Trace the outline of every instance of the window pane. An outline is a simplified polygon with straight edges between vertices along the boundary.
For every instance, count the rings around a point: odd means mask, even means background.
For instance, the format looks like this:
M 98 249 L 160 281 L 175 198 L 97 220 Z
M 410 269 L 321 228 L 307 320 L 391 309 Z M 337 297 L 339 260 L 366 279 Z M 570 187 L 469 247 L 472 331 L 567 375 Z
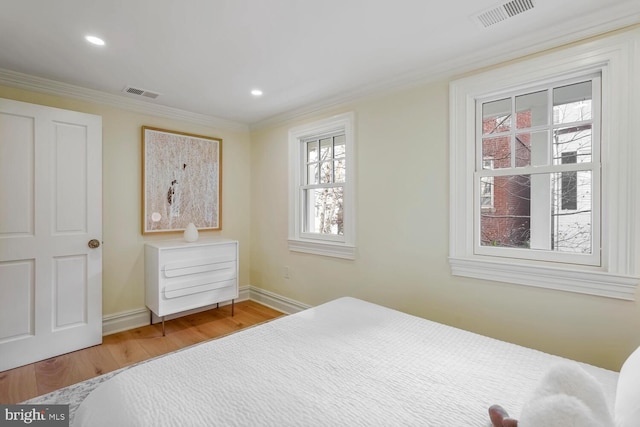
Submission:
M 544 166 L 549 165 L 550 154 L 549 153 L 550 146 L 548 138 L 548 131 L 544 131 L 517 133 L 516 136 L 515 150 L 516 154 L 516 167 L 523 167 L 532 165 L 537 166 Z
M 308 169 L 307 181 L 306 183 L 310 185 L 317 184 L 318 184 L 318 165 L 319 164 L 316 163 L 308 165 L 307 169 Z
M 533 132 L 527 135 L 530 141 L 531 159 L 531 165 L 538 166 L 546 166 L 550 164 L 550 157 L 551 159 L 550 151 L 549 132 L 545 130 L 543 131 Z
M 493 187 L 494 177 L 482 177 L 480 180 L 480 204 L 481 208 L 493 208 Z
M 495 246 L 517 248 L 528 248 L 530 237 L 530 180 L 528 175 L 515 175 L 513 176 L 499 176 L 493 177 L 493 208 L 490 212 L 483 210 L 481 214 L 481 246 Z
M 480 227 L 481 245 L 514 248 L 525 248 L 587 254 L 592 252 L 592 171 L 570 171 L 548 174 L 480 177 L 480 207 L 486 207 L 490 196 L 493 202 L 492 209 L 482 209 Z M 566 155 L 565 159 L 570 162 L 570 155 Z
M 522 167 L 531 165 L 531 134 L 527 133 L 521 133 L 516 135 L 515 142 L 515 157 L 516 167 Z
M 338 158 L 346 156 L 345 155 L 345 149 L 346 145 L 345 140 L 345 135 L 339 135 L 341 136 L 336 136 L 334 139 L 334 158 Z
M 511 128 L 511 98 L 508 98 L 500 100 L 484 103 L 482 105 L 483 128 L 482 133 L 485 135 L 509 131 Z
M 315 141 L 308 142 L 306 143 L 307 149 L 307 162 L 317 162 L 318 160 L 318 142 L 317 140 Z
M 482 142 L 482 158 L 489 158 L 493 159 L 493 168 L 497 169 L 502 168 L 511 168 L 511 138 L 507 135 L 502 137 L 488 138 L 484 138 Z
M 332 158 L 333 154 L 332 150 L 333 142 L 333 138 L 326 138 L 321 140 L 320 141 L 320 160 L 326 160 Z
M 330 162 L 324 162 L 320 164 L 320 183 L 332 183 L 333 181 L 333 173 L 332 166 L 333 162 L 329 161 Z
M 590 124 L 577 126 L 557 129 L 554 132 L 554 164 L 562 164 L 563 153 L 568 152 L 577 152 L 577 163 L 592 162 L 592 129 Z
M 345 162 L 344 158 L 339 160 L 334 161 L 334 182 L 339 183 L 344 183 L 345 181 Z
M 553 108 L 554 124 L 562 124 L 588 120 L 592 120 L 592 81 L 578 83 L 553 89 Z
M 548 91 L 545 90 L 516 97 L 516 128 L 519 129 L 529 128 L 533 126 L 545 125 L 548 124 Z
M 343 187 L 336 187 L 334 188 L 308 189 L 304 191 L 304 199 L 306 206 L 307 217 L 304 226 L 304 231 L 308 233 L 314 233 L 336 235 L 344 235 L 343 220 Z
M 588 254 L 592 252 L 592 178 L 591 171 L 573 171 L 554 174 L 552 182 L 555 188 L 552 216 L 553 230 L 553 249 L 560 252 L 583 253 Z

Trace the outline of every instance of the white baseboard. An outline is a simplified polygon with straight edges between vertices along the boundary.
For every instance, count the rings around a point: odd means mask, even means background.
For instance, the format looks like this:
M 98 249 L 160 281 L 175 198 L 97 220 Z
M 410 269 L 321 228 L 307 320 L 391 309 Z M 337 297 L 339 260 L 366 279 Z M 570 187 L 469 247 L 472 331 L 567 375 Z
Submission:
M 134 310 L 126 311 L 104 316 L 103 319 L 103 336 L 143 326 L 149 325 L 150 321 L 149 311 L 146 307 Z
M 239 292 L 239 296 L 235 301 L 239 301 L 252 300 L 287 314 L 292 314 L 312 307 L 305 304 L 269 291 L 251 285 L 240 287 Z M 104 316 L 103 319 L 103 336 L 143 326 L 149 325 L 153 317 L 153 324 L 162 321 L 160 317 L 153 315 L 150 316 L 150 312 L 146 307 L 134 310 L 126 311 Z M 211 309 L 216 307 L 216 304 L 164 317 L 166 320 Z M 232 303 L 228 301 L 226 302 L 221 302 L 220 305 L 226 305 Z
M 249 288 L 249 299 L 270 307 L 287 314 L 293 314 L 311 307 L 311 306 L 266 290 L 250 285 Z

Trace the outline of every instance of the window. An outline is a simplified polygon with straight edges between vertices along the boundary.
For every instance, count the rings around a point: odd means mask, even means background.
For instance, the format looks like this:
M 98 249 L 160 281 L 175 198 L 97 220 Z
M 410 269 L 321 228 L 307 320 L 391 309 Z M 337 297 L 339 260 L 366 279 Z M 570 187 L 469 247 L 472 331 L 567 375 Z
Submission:
M 351 259 L 355 258 L 354 235 L 354 206 L 353 181 L 354 171 L 353 115 L 349 113 L 292 129 L 289 134 L 290 172 L 289 246 L 290 250 Z
M 631 112 L 640 104 L 627 88 L 638 86 L 638 79 L 632 69 L 633 46 L 638 36 L 631 34 L 608 38 L 508 65 L 452 82 L 450 88 L 450 193 L 451 197 L 450 264 L 454 275 L 633 300 L 638 282 L 636 260 L 640 238 L 635 222 L 640 195 L 633 183 L 638 181 L 635 165 L 640 161 Z
M 479 182 L 479 207 L 485 209 L 490 186 L 491 211 L 476 209 L 479 214 L 479 230 L 476 253 L 506 257 L 571 262 L 581 264 L 600 265 L 600 251 L 593 250 L 600 247 L 599 218 L 599 198 L 591 195 L 600 192 L 600 148 L 599 139 L 600 117 L 600 75 L 596 74 L 500 94 L 498 99 L 476 99 L 477 123 L 476 154 L 478 158 L 478 168 L 475 173 Z

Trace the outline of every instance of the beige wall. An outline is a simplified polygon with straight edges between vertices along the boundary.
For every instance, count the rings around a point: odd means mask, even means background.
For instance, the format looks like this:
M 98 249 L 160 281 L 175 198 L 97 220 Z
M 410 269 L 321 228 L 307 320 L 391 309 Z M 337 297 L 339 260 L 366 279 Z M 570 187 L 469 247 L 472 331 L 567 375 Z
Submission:
M 249 213 L 250 209 L 249 154 L 249 131 L 230 131 L 169 119 L 130 112 L 122 109 L 0 86 L 0 97 L 94 114 L 102 116 L 103 128 L 103 315 L 109 315 L 144 308 L 144 287 L 143 246 L 145 241 L 179 238 L 178 234 L 158 236 L 142 236 L 141 231 L 141 126 L 150 126 L 223 138 L 223 179 L 222 231 L 201 233 L 240 240 L 240 286 L 249 284 Z
M 360 102 L 310 118 L 251 132 L 251 170 L 251 284 L 308 304 L 315 305 L 345 295 L 357 297 L 434 320 L 509 341 L 616 370 L 622 362 L 640 343 L 640 309 L 637 303 L 611 299 L 451 276 L 448 262 L 449 192 L 448 163 L 448 81 L 443 81 Z M 287 250 L 288 128 L 346 111 L 354 111 L 356 116 L 357 184 L 357 259 L 352 261 L 293 252 Z M 289 268 L 289 280 L 282 276 L 285 265 Z

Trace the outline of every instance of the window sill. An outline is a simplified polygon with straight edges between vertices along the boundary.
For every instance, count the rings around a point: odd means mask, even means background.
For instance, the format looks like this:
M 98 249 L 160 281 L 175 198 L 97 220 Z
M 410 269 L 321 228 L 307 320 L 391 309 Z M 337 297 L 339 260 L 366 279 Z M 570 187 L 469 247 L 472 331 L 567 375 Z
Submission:
M 511 262 L 505 262 L 449 257 L 452 275 L 537 287 L 633 301 L 635 297 L 636 288 L 640 280 L 638 277 L 627 276 L 598 271 L 587 271 L 565 267 L 542 265 L 538 264 L 534 265 L 515 264 Z
M 342 244 L 338 244 L 312 241 L 288 239 L 289 250 L 291 251 L 307 253 L 324 256 L 354 260 L 356 248 L 353 246 L 349 246 Z

